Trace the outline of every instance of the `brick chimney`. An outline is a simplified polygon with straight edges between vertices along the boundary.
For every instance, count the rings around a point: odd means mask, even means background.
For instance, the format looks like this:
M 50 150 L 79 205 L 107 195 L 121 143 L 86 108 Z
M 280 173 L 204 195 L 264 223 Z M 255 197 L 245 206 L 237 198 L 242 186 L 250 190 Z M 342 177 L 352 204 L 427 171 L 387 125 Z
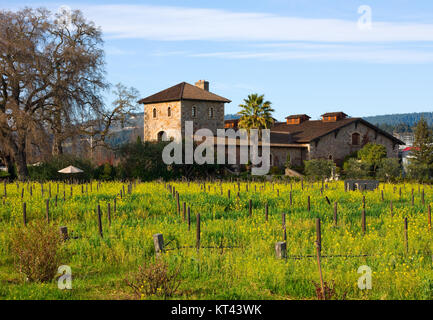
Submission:
M 209 91 L 209 82 L 204 80 L 200 80 L 196 82 L 195 85 L 196 86 L 206 91 Z

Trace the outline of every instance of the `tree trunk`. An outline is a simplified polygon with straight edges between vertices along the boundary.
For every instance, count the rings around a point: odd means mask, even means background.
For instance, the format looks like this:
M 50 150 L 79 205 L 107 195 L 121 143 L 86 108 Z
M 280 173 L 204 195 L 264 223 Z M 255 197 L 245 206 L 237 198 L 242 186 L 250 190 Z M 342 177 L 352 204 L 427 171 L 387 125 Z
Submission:
M 52 149 L 52 155 L 55 156 L 62 155 L 63 153 L 62 141 L 59 139 L 55 137 L 54 137 Z
M 27 159 L 25 149 L 21 148 L 17 152 L 15 156 L 15 163 L 16 163 L 18 179 L 22 181 L 28 180 L 29 174 L 27 166 Z

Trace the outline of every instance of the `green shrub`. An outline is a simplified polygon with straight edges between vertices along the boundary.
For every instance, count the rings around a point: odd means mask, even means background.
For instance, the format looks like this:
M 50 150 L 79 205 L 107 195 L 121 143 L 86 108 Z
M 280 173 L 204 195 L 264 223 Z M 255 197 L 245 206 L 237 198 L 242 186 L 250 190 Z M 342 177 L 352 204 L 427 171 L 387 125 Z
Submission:
M 332 160 L 318 159 L 314 159 L 312 160 L 304 161 L 305 165 L 305 174 L 309 177 L 315 179 L 319 179 L 330 178 L 335 170 L 335 164 Z

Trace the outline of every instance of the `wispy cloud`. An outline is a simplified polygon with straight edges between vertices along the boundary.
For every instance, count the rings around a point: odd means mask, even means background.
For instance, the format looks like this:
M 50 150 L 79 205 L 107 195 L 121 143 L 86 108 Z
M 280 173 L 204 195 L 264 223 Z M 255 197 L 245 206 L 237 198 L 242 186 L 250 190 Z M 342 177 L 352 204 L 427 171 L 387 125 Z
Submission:
M 373 21 L 373 30 L 360 30 L 357 26 L 357 20 L 317 19 L 284 16 L 262 13 L 234 12 L 226 10 L 142 5 L 95 5 L 81 7 L 86 14 L 99 25 L 101 25 L 106 35 L 112 38 L 138 38 L 152 40 L 174 41 L 195 40 L 222 41 L 308 41 L 331 42 L 394 42 L 417 41 L 433 41 L 433 24 L 404 23 Z

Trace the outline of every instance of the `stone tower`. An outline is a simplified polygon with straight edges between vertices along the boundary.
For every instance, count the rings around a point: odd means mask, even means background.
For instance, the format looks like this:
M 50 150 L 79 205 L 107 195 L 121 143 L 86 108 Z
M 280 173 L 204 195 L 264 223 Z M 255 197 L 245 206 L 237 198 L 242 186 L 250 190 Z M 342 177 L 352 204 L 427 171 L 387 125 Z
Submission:
M 194 86 L 185 82 L 181 83 L 140 100 L 139 103 L 144 105 L 144 141 L 157 141 L 166 138 L 171 138 L 177 140 L 181 140 L 185 132 L 185 121 L 192 121 L 194 126 L 194 131 L 203 128 L 209 128 L 216 136 L 216 129 L 224 129 L 224 109 L 225 103 L 230 103 L 231 101 L 215 94 L 209 91 L 209 82 L 200 79 Z

